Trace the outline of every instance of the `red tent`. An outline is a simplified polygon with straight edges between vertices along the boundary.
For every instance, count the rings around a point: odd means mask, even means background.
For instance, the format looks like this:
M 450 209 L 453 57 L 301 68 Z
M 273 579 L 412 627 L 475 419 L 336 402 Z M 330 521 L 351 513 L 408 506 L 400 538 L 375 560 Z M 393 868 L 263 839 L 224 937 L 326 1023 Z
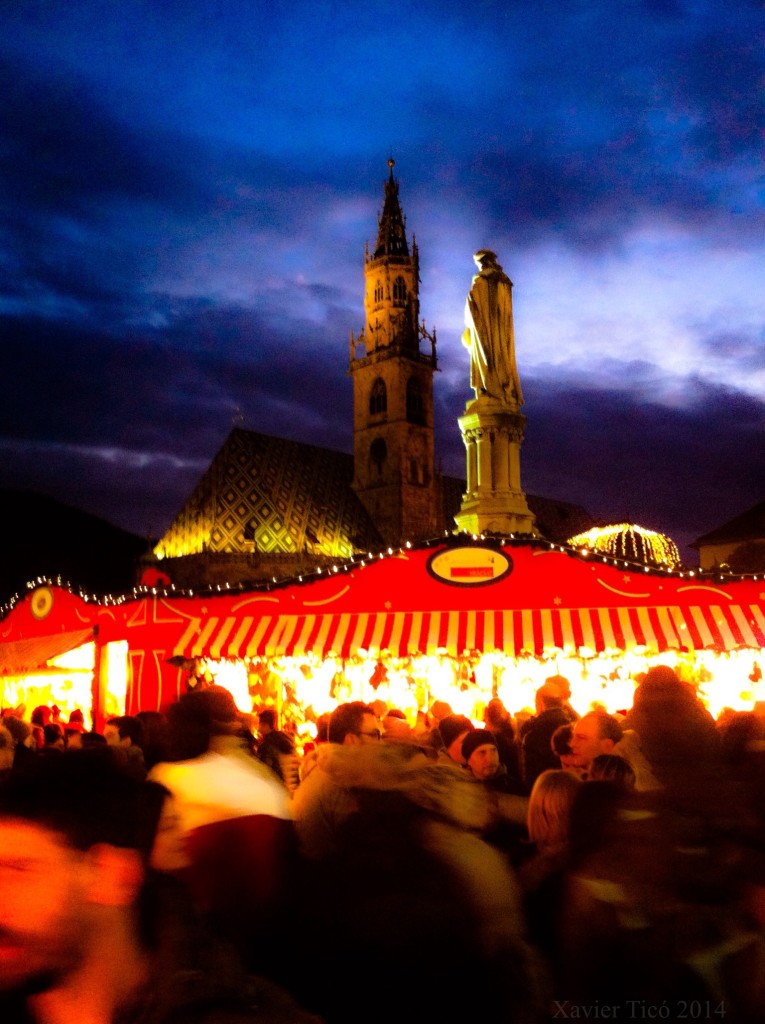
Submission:
M 88 632 L 102 645 L 117 640 L 127 641 L 130 672 L 127 712 L 163 706 L 177 697 L 185 675 L 177 663 L 184 658 L 236 659 L 335 654 L 345 659 L 372 648 L 396 657 L 441 651 L 458 658 L 468 652 L 498 650 L 510 655 L 540 655 L 553 649 L 569 652 L 645 649 L 649 651 L 765 649 L 765 580 L 754 578 L 734 580 L 650 569 L 595 554 L 585 558 L 544 543 L 497 546 L 450 540 L 436 546 L 392 552 L 270 590 L 228 591 L 202 596 L 182 596 L 164 590 L 122 602 L 86 602 L 58 588 L 43 588 L 53 599 L 42 601 L 37 590 L 18 605 L 0 625 L 0 672 L 31 662 L 17 657 L 24 644 L 41 659 L 61 643 L 78 642 Z M 45 615 L 34 614 L 36 600 Z
M 455 657 L 472 650 L 500 650 L 512 656 L 523 651 L 539 655 L 548 648 L 630 649 L 639 646 L 658 649 L 765 647 L 765 583 L 755 581 L 715 584 L 697 579 L 615 566 L 599 557 L 583 560 L 549 548 L 510 547 L 499 550 L 474 545 L 407 551 L 333 574 L 317 581 L 263 593 L 218 598 L 181 605 L 190 617 L 174 648 L 174 654 L 215 658 L 336 653 L 344 658 L 370 648 L 386 650 L 396 656 L 444 650 Z

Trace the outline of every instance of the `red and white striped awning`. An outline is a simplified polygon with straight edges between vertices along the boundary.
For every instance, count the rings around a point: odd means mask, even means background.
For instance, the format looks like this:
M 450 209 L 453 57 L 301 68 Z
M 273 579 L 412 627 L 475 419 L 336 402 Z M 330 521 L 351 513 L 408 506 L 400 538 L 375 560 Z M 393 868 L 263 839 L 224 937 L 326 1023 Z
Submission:
M 4 642 L 0 642 L 0 675 L 10 676 L 26 674 L 44 668 L 47 662 L 71 651 L 94 639 L 93 628 L 84 629 Z
M 660 652 L 670 649 L 694 650 L 713 648 L 729 651 L 742 647 L 765 648 L 765 616 L 760 605 L 713 605 L 487 610 L 390 611 L 301 614 L 265 614 L 258 616 L 192 617 L 174 649 L 175 655 L 224 659 L 306 655 L 352 657 L 363 651 L 384 651 L 395 657 L 443 652 L 456 657 L 472 651 L 500 651 L 510 656 L 542 653 L 551 649 L 577 652 L 581 647 L 593 652 L 640 650 Z

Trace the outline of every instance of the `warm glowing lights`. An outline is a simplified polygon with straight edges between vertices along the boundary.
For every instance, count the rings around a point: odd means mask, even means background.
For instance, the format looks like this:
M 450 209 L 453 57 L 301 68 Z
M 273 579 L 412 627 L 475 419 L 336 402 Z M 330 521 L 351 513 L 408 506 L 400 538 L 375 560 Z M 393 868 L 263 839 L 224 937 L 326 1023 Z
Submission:
M 158 543 L 154 550 L 154 555 L 160 560 L 167 558 L 179 557 L 201 553 L 208 549 L 213 526 L 212 520 L 208 518 L 197 523 L 195 529 L 189 529 L 183 536 L 177 536 L 170 533 Z
M 23 708 L 22 716 L 28 717 L 37 705 L 56 706 L 61 710 L 62 721 L 66 722 L 73 710 L 78 709 L 85 714 L 86 728 L 92 728 L 93 683 L 96 666 L 95 644 L 90 642 L 49 660 L 45 668 L 24 675 L 0 677 L 0 707 Z M 101 712 L 105 718 L 125 714 L 128 684 L 128 641 L 115 641 L 101 647 L 99 668 L 103 685 L 103 705 Z
M 171 594 L 175 596 L 194 597 L 195 589 L 179 587 L 172 583 L 162 586 L 136 585 L 130 593 L 99 595 L 76 588 L 60 578 L 39 577 L 26 583 L 27 593 L 41 586 L 58 586 L 76 594 L 87 603 L 99 603 L 106 607 L 120 605 L 145 595 Z M 719 566 L 708 572 L 682 569 L 673 541 L 656 533 L 656 538 L 662 538 L 675 554 L 666 561 L 653 562 L 648 558 L 648 564 L 644 571 L 672 572 L 682 578 L 711 578 L 718 582 L 731 582 L 748 579 L 757 580 L 761 575 L 750 573 L 731 573 L 719 574 Z M 272 577 L 268 583 L 252 587 L 238 580 L 199 588 L 198 593 L 202 594 L 220 590 L 265 591 L 295 583 L 308 583 L 321 576 L 325 569 L 318 565 L 308 572 L 302 571 L 294 576 Z M 514 533 L 498 541 L 504 546 L 520 543 L 543 550 L 564 552 L 586 560 L 592 552 L 580 545 L 588 543 L 589 533 L 571 538 L 567 545 L 556 544 L 537 537 L 522 536 L 519 542 Z M 364 568 L 370 560 L 397 557 L 413 547 L 411 540 L 398 549 L 391 548 L 377 553 L 369 552 L 362 558 L 350 547 L 346 550 L 338 550 L 333 557 L 345 558 L 345 564 L 337 566 L 337 571 L 347 572 L 357 567 Z M 608 554 L 602 559 L 627 569 L 637 561 L 642 568 L 647 556 L 639 558 L 621 552 L 616 555 Z M 25 598 L 25 593 L 16 593 L 0 606 L 0 619 L 11 611 Z M 622 524 L 628 529 L 650 536 L 653 532 L 628 524 Z M 440 537 L 417 546 L 428 548 L 444 542 Z M 471 535 L 445 530 L 443 537 L 455 536 L 467 539 Z M 589 532 L 606 533 L 623 527 L 608 527 Z M 160 553 L 158 548 L 154 553 L 159 557 L 171 557 L 169 549 Z
M 20 711 L 20 716 L 28 720 L 36 706 L 59 707 L 63 722 L 67 721 L 72 711 L 76 708 L 83 711 L 87 728 L 91 728 L 90 713 L 92 701 L 92 674 L 78 670 L 63 670 L 56 672 L 40 672 L 22 676 L 0 677 L 0 706 Z
M 571 682 L 571 705 L 582 715 L 596 705 L 613 713 L 631 708 L 636 684 L 649 667 L 661 664 L 674 668 L 680 677 L 695 686 L 700 697 L 715 718 L 724 707 L 750 711 L 756 702 L 765 700 L 765 685 L 757 672 L 757 652 L 747 651 L 648 654 L 645 650 L 611 651 L 597 654 L 580 650 L 577 655 L 552 651 L 548 657 L 527 656 L 513 659 L 497 651 L 458 659 L 439 653 L 401 658 L 383 657 L 373 650 L 346 661 L 331 655 L 323 661 L 313 656 L 268 659 L 267 674 L 273 691 L 270 701 L 281 707 L 282 720 L 294 724 L 300 734 L 306 733 L 305 725 L 344 702 L 360 699 L 370 704 L 377 700 L 404 711 L 411 726 L 415 724 L 418 711 L 428 709 L 435 700 L 448 702 L 455 713 L 464 714 L 480 725 L 487 702 L 496 694 L 512 714 L 534 712 L 536 691 L 550 674 L 563 675 Z M 253 699 L 240 696 L 232 689 L 235 663 L 207 662 L 207 666 L 216 682 L 231 689 L 241 710 L 253 709 Z
M 679 552 L 673 540 L 667 536 L 630 523 L 622 523 L 603 527 L 597 527 L 571 538 L 568 543 L 573 547 L 581 549 L 581 554 L 586 558 L 592 550 L 603 553 L 613 558 L 627 559 L 645 565 L 666 567 L 672 570 L 677 569 L 681 563 Z
M 487 701 L 498 695 L 513 714 L 533 710 L 535 693 L 549 674 L 564 674 L 572 684 L 571 704 L 581 713 L 595 704 L 614 712 L 631 708 L 636 681 L 651 665 L 668 664 L 692 684 L 715 717 L 725 707 L 743 711 L 765 702 L 765 687 L 758 673 L 764 653 L 754 648 L 719 653 L 714 650 L 657 653 L 655 649 L 608 650 L 601 653 L 564 637 L 565 649 L 550 648 L 539 657 L 534 649 L 516 651 L 516 658 L 499 651 L 464 651 L 459 659 L 440 649 L 406 657 L 393 657 L 386 651 L 369 649 L 345 660 L 336 655 L 263 658 L 248 662 L 206 661 L 201 667 L 233 694 L 237 706 L 245 712 L 265 706 L 276 706 L 284 723 L 295 727 L 301 736 L 311 732 L 317 718 L 347 700 L 380 701 L 403 711 L 412 726 L 419 711 L 428 709 L 435 700 L 447 701 L 453 709 L 480 724 Z M 641 573 L 680 575 L 697 586 L 707 580 L 719 588 L 734 577 L 711 577 L 703 572 L 678 568 L 679 558 L 672 540 L 637 526 L 621 524 L 574 537 L 567 548 L 539 539 L 527 541 L 537 553 L 560 550 L 582 561 L 586 555 L 593 572 L 601 561 L 620 567 L 622 580 L 640 582 L 635 599 L 648 597 L 649 582 Z M 48 668 L 30 676 L 0 679 L 0 706 L 10 707 L 58 704 L 65 715 L 76 707 L 90 712 L 95 655 L 92 643 L 55 659 Z M 141 685 L 129 678 L 126 642 L 105 646 L 100 659 L 103 711 L 106 715 L 124 713 L 129 686 Z M 379 551 L 345 564 L 331 563 L 297 578 L 301 584 L 319 576 L 327 579 L 383 559 L 401 557 L 411 544 Z M 106 607 L 131 599 L 118 596 L 99 597 L 79 592 L 86 603 L 98 602 Z M 28 585 L 28 591 L 43 586 L 68 587 L 63 581 L 39 578 Z M 248 590 L 269 592 L 291 581 L 273 578 L 270 583 Z M 157 593 L 156 587 L 138 586 L 132 597 Z M 170 585 L 171 593 L 193 597 L 194 590 L 177 591 Z M 17 594 L 0 614 L 23 599 Z M 217 592 L 233 589 L 229 583 L 216 585 Z M 717 628 L 728 630 L 724 620 Z M 592 639 L 591 632 L 578 639 Z
M 48 665 L 52 667 L 64 669 L 86 671 L 92 672 L 95 664 L 95 645 L 92 641 L 49 660 Z
M 203 676 L 209 673 L 215 680 L 216 684 L 224 687 L 231 693 L 238 710 L 249 713 L 253 708 L 253 704 L 249 690 L 247 669 L 244 662 L 225 661 L 221 662 L 211 662 L 200 658 L 200 664 L 198 670 Z
M 113 716 L 119 716 L 125 713 L 128 683 L 128 641 L 116 641 L 104 645 L 101 652 L 101 671 L 105 682 L 104 705 L 103 711 L 106 718 Z M 89 700 L 86 705 L 81 705 L 83 710 L 91 705 Z
M 186 557 L 216 550 L 213 538 L 215 524 L 214 517 L 201 514 L 199 520 L 192 525 L 174 525 L 154 548 L 153 553 L 157 560 Z M 240 545 L 239 554 L 248 552 L 296 554 L 299 550 L 296 541 L 285 524 L 279 531 L 273 521 L 265 525 L 259 525 L 250 541 L 245 541 L 242 533 L 236 543 Z M 329 535 L 311 544 L 310 551 L 315 555 L 343 559 L 353 557 L 355 547 L 349 537 L 342 534 L 338 536 Z
M 277 706 L 283 723 L 289 723 L 308 739 L 319 716 L 350 700 L 381 701 L 404 712 L 410 725 L 416 725 L 418 711 L 427 710 L 435 700 L 446 701 L 454 710 L 480 725 L 486 703 L 496 694 L 512 714 L 534 711 L 535 693 L 549 675 L 564 675 L 571 683 L 571 705 L 581 714 L 598 705 L 613 713 L 632 707 L 634 689 L 642 674 L 655 664 L 669 665 L 694 687 L 715 718 L 723 709 L 750 710 L 765 699 L 761 652 L 750 650 L 652 653 L 645 649 L 596 653 L 583 647 L 575 651 L 551 651 L 543 658 L 528 654 L 514 658 L 497 651 L 471 653 L 458 660 L 441 651 L 398 659 L 373 649 L 345 661 L 337 656 L 280 657 L 246 662 L 205 660 L 199 668 L 231 692 L 240 711 L 249 712 L 264 706 Z M 92 643 L 55 660 L 69 665 L 26 676 L 0 678 L 0 706 L 15 708 L 24 704 L 26 717 L 37 704 L 58 705 L 65 720 L 76 706 L 89 715 L 92 699 L 93 647 Z M 106 717 L 124 713 L 128 685 L 127 646 L 125 641 L 105 644 L 100 658 L 105 687 L 103 711 Z
M 692 682 L 698 681 L 698 690 L 700 697 L 715 717 L 726 707 L 736 711 L 750 711 L 755 704 L 765 702 L 765 688 L 761 675 L 762 659 L 755 658 L 752 651 L 737 651 L 719 655 L 714 652 L 704 651 L 697 653 L 692 675 L 687 674 L 683 677 Z

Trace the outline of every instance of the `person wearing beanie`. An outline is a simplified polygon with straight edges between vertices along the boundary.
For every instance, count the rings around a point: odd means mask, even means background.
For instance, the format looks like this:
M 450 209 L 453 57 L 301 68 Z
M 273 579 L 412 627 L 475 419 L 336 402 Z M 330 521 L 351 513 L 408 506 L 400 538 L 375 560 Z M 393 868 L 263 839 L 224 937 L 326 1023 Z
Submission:
M 470 774 L 474 780 L 488 791 L 495 811 L 493 820 L 483 833 L 484 840 L 500 851 L 514 863 L 519 860 L 525 833 L 525 818 L 527 804 L 519 780 L 513 780 L 500 760 L 496 739 L 490 731 L 474 729 L 466 734 L 462 742 L 462 754 Z
M 499 753 L 496 740 L 492 733 L 484 729 L 480 730 L 476 729 L 466 734 L 462 742 L 462 755 L 472 775 L 481 781 L 485 781 L 496 774 L 500 766 Z
M 464 715 L 453 714 L 445 716 L 439 723 L 438 730 L 443 744 L 444 752 L 452 762 L 462 765 L 466 764 L 462 751 L 462 742 L 471 731 L 476 731 L 473 723 Z
M 485 784 L 492 792 L 524 796 L 524 789 L 520 780 L 512 777 L 500 759 L 496 737 L 488 730 L 473 730 L 464 737 L 462 744 L 462 753 L 468 768 L 473 777 Z

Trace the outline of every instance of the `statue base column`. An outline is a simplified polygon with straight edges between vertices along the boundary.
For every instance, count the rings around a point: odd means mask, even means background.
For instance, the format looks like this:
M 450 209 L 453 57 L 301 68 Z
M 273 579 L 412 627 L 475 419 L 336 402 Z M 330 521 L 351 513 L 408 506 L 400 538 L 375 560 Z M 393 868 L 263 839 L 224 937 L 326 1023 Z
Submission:
M 460 530 L 471 533 L 536 533 L 534 517 L 529 508 L 520 481 L 520 448 L 523 438 L 526 420 L 517 407 L 513 408 L 494 398 L 483 395 L 468 404 L 459 422 L 467 455 L 467 489 L 455 521 Z

